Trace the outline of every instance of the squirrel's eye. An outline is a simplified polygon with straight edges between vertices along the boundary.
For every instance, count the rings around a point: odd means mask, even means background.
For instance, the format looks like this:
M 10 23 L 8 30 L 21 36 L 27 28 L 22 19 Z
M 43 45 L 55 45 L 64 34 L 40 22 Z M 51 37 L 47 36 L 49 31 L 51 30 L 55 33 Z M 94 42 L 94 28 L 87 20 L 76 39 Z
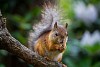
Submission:
M 55 32 L 55 36 L 58 36 L 57 32 L 56 34 Z

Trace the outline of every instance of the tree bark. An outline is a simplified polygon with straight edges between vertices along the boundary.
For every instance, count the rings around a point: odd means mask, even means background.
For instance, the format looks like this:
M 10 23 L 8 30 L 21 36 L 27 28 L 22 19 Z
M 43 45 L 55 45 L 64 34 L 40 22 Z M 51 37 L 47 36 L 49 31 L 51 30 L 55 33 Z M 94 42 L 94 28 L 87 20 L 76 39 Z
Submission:
M 11 35 L 7 29 L 6 26 L 6 18 L 3 18 L 1 12 L 0 14 L 0 49 L 2 49 L 6 50 L 11 53 L 17 56 L 22 59 L 28 63 L 33 65 L 37 67 L 63 67 L 64 65 L 58 62 L 50 61 L 48 61 L 44 58 L 32 51 L 23 45 L 17 40 L 13 37 Z

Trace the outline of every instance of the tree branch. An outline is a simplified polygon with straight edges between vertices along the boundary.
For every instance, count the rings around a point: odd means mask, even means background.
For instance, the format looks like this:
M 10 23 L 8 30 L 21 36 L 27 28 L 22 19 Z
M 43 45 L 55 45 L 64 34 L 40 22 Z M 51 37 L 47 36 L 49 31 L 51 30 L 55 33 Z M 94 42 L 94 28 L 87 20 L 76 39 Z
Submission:
M 33 65 L 37 67 L 62 67 L 63 65 L 63 64 L 56 62 L 52 61 L 48 61 L 44 58 L 32 51 L 23 45 L 17 40 L 11 36 L 11 35 L 8 31 L 6 27 L 6 19 L 2 17 L 2 15 L 0 12 L 0 49 L 2 49 L 6 50 L 15 55 L 22 59 L 28 63 Z

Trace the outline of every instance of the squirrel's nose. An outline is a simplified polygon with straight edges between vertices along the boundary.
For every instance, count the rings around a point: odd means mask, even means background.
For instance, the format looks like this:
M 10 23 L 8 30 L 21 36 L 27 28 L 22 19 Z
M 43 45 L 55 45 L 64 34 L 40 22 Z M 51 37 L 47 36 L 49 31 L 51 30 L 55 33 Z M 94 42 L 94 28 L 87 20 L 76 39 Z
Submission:
M 63 40 L 60 40 L 60 43 L 63 43 Z

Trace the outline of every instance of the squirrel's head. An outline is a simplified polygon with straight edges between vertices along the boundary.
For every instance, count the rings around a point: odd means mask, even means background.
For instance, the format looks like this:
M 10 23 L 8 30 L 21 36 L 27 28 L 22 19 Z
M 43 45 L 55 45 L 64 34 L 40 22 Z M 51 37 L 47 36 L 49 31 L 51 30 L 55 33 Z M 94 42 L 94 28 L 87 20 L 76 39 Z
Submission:
M 49 35 L 49 39 L 51 43 L 52 41 L 52 45 L 51 48 L 53 45 L 57 51 L 58 50 L 61 51 L 65 50 L 66 46 L 66 43 L 68 38 L 68 34 L 66 28 L 67 30 L 68 23 L 67 25 L 67 22 L 65 26 L 58 26 L 57 23 L 58 22 L 56 22 L 53 27 L 53 28 L 50 33 Z M 54 46 L 54 45 L 55 45 L 56 46 Z

